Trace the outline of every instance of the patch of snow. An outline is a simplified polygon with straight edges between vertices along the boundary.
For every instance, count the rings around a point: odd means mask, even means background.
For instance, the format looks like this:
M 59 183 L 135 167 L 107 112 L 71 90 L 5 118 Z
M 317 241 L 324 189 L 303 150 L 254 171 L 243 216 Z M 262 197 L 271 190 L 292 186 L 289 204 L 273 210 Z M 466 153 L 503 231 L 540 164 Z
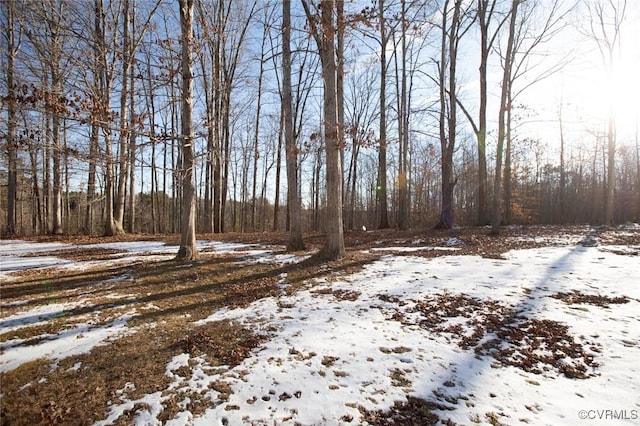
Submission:
M 127 411 L 131 411 L 138 407 L 148 407 L 150 409 L 142 408 L 135 411 L 135 418 L 133 424 L 137 426 L 159 426 L 164 423 L 156 418 L 162 411 L 162 402 L 169 398 L 166 396 L 162 396 L 162 392 L 156 392 L 154 393 L 145 395 L 137 400 L 128 400 L 124 403 L 110 406 L 107 418 L 103 420 L 94 423 L 94 426 L 104 426 L 112 424 Z
M 447 240 L 446 245 L 451 247 L 452 246 L 464 246 L 464 242 L 456 237 L 452 237 Z
M 429 251 L 433 250 L 442 251 L 457 251 L 461 248 L 453 247 L 429 246 L 413 246 L 409 247 L 405 246 L 391 246 L 389 247 L 377 247 L 369 249 L 369 251 L 375 252 L 379 251 L 384 252 L 406 252 Z
M 0 258 L 7 256 L 8 257 L 25 255 L 29 255 L 37 253 L 67 249 L 73 247 L 72 245 L 64 243 L 59 243 L 55 242 L 51 243 L 43 243 L 18 240 L 0 240 Z
M 117 318 L 109 324 L 97 327 L 90 327 L 86 325 L 81 325 L 61 332 L 54 335 L 44 335 L 44 339 L 35 344 L 23 345 L 24 340 L 20 339 L 11 340 L 4 342 L 0 346 L 0 374 L 10 371 L 27 362 L 42 358 L 56 360 L 89 352 L 95 346 L 106 343 L 109 339 L 134 331 L 125 326 L 135 313 L 132 311 Z
M 82 365 L 82 362 L 75 362 L 73 366 L 67 369 L 67 371 L 75 371 L 75 372 L 79 371 Z
M 513 251 L 506 254 L 507 260 L 490 260 L 472 256 L 451 256 L 431 259 L 387 256 L 365 267 L 362 272 L 331 282 L 332 290 L 358 291 L 361 295 L 354 301 L 339 300 L 331 293 L 313 293 L 313 289 L 282 298 L 264 298 L 245 308 L 217 311 L 205 321 L 232 319 L 266 332 L 275 330 L 273 338 L 235 369 L 218 375 L 234 390 L 228 401 L 189 420 L 190 424 L 239 424 L 247 419 L 262 424 L 336 424 L 342 419 L 352 418 L 356 424 L 360 418 L 359 406 L 372 410 L 383 409 L 410 395 L 436 401 L 449 408 L 438 413 L 441 418 L 464 424 L 486 420 L 486 413 L 507 414 L 499 421 L 513 423 L 524 419 L 533 424 L 575 423 L 581 408 L 640 409 L 633 395 L 640 394 L 637 360 L 640 338 L 638 304 L 640 289 L 635 283 L 637 259 L 577 246 Z M 472 350 L 462 350 L 446 338 L 418 327 L 389 320 L 384 313 L 398 307 L 387 300 L 394 297 L 406 303 L 443 292 L 466 295 L 482 300 L 497 300 L 529 318 L 548 319 L 568 324 L 577 341 L 583 336 L 598 335 L 597 341 L 605 348 L 597 357 L 600 376 L 582 380 L 569 379 L 550 373 L 539 375 L 510 366 L 494 368 L 495 360 L 489 356 L 476 357 Z M 549 295 L 570 290 L 611 295 L 625 295 L 633 299 L 628 303 L 607 308 L 588 306 L 584 312 Z M 229 374 L 234 371 L 249 371 L 238 379 Z
M 59 303 L 53 303 L 46 305 L 37 306 L 29 310 L 17 313 L 6 317 L 0 318 L 0 331 L 3 333 L 14 331 L 26 326 L 31 326 L 41 324 L 53 318 L 64 316 L 66 312 L 68 312 L 79 307 L 88 306 L 85 300 L 61 304 Z
M 237 253 L 242 255 L 236 263 L 239 265 L 253 264 L 257 263 L 264 264 L 284 264 L 299 263 L 309 258 L 311 255 L 299 255 L 287 253 L 278 253 L 268 249 L 242 250 Z
M 1 304 L 0 307 L 3 308 L 7 308 L 17 306 L 25 305 L 29 303 L 29 300 L 19 300 L 17 301 L 9 302 Z
M 50 267 L 60 268 L 71 271 L 78 270 L 86 270 L 95 267 L 130 265 L 144 260 L 150 262 L 171 260 L 177 252 L 178 246 L 170 246 L 161 241 L 145 241 L 102 243 L 79 245 L 59 243 L 40 243 L 17 240 L 0 240 L 0 281 L 16 281 L 16 277 L 11 276 L 11 272 L 30 269 L 40 269 Z M 254 262 L 280 264 L 297 262 L 305 257 L 276 253 L 262 245 L 234 243 L 202 240 L 197 242 L 199 250 L 208 250 L 221 253 L 234 252 L 240 255 L 244 253 L 247 257 L 245 262 Z M 115 256 L 109 259 L 78 261 L 73 261 L 51 256 L 23 257 L 28 254 L 78 248 L 89 250 L 95 248 L 119 250 L 127 254 L 126 256 Z

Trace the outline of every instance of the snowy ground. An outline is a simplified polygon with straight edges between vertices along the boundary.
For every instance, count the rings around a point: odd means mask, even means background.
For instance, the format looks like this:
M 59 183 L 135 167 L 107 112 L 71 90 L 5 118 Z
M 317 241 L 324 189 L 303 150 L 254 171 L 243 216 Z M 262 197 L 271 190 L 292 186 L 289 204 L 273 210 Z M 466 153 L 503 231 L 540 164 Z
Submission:
M 104 259 L 97 262 L 86 261 L 78 262 L 57 257 L 50 254 L 59 251 L 78 249 L 89 251 L 93 249 L 112 249 L 119 252 L 126 252 L 124 256 L 120 253 L 113 255 L 113 259 L 109 263 L 114 266 L 121 265 L 128 265 L 142 260 L 149 261 L 157 261 L 168 260 L 174 257 L 177 252 L 177 247 L 168 245 L 161 241 L 117 242 L 77 245 L 66 243 L 36 243 L 18 240 L 0 240 L 0 283 L 15 280 L 11 273 L 16 271 L 32 269 L 53 267 L 71 271 L 88 269 L 97 264 L 104 265 Z M 272 254 L 262 246 L 214 241 L 197 241 L 198 251 L 233 252 L 238 255 L 245 255 L 248 260 L 254 258 L 259 260 L 266 254 Z M 271 257 L 269 261 L 282 261 L 286 263 L 289 256 L 276 255 Z M 45 253 L 39 257 L 37 253 Z
M 236 321 L 271 337 L 236 367 L 210 367 L 203 358 L 184 353 L 175 357 L 165 368 L 171 383 L 167 389 L 133 400 L 126 395 L 135 386 L 136 376 L 119 392 L 119 400 L 111 402 L 108 418 L 95 424 L 110 425 L 121 415 L 144 402 L 146 409 L 139 412 L 135 423 L 143 425 L 160 424 L 158 417 L 169 391 L 180 396 L 184 410 L 166 425 L 261 424 L 364 424 L 367 412 L 385 410 L 410 396 L 426 400 L 443 425 L 448 420 L 460 424 L 640 424 L 640 415 L 640 260 L 637 246 L 583 244 L 560 238 L 550 247 L 510 251 L 501 260 L 450 254 L 433 258 L 419 257 L 397 248 L 353 275 L 321 278 L 305 289 L 287 295 L 287 275 L 281 277 L 282 296 L 260 299 L 245 308 L 217 310 L 199 324 L 225 319 Z M 20 364 L 41 357 L 59 359 L 107 342 L 119 334 L 137 331 L 126 326 L 131 312 L 102 327 L 79 325 L 72 332 L 26 347 L 10 340 L 0 344 L 0 373 L 17 368 Z M 19 254 L 64 249 L 70 247 L 0 240 L 0 284 L 14 279 L 8 272 L 38 266 L 76 268 L 87 266 L 50 256 L 24 258 Z M 0 318 L 0 334 L 44 321 L 71 307 L 52 303 Z M 201 241 L 201 246 L 239 253 L 242 262 L 296 262 L 299 258 L 275 254 L 264 248 Z M 131 251 L 113 262 L 132 261 L 139 252 L 169 258 L 176 250 L 155 242 L 117 243 L 116 248 Z M 202 414 L 194 415 L 186 409 L 192 392 L 205 392 L 212 406 Z M 223 399 L 211 384 L 226 382 L 232 392 Z M 22 301 L 14 301 L 1 307 L 19 306 Z M 180 375 L 188 364 L 191 376 Z M 442 243 L 442 250 L 452 250 L 451 244 Z

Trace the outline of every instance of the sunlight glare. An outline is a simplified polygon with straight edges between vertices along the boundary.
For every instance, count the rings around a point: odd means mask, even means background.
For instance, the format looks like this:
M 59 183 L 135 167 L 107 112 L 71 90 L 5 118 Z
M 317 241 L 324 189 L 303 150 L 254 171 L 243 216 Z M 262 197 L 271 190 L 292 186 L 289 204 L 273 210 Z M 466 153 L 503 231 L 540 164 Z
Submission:
M 635 123 L 638 117 L 638 96 L 640 92 L 637 78 L 633 78 L 636 74 L 632 66 L 620 66 L 618 70 L 614 70 L 613 74 L 610 78 L 601 70 L 595 70 L 585 77 L 582 91 L 586 94 L 583 106 L 587 114 L 598 120 L 607 121 L 612 107 L 616 125 L 625 127 Z

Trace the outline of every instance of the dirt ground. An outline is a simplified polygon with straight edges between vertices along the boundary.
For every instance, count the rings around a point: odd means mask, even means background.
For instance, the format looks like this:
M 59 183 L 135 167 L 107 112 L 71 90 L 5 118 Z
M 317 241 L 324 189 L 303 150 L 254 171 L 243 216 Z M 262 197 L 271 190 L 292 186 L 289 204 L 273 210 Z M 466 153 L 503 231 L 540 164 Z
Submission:
M 548 246 L 554 237 L 570 235 L 580 244 L 591 244 L 595 238 L 608 244 L 640 245 L 640 233 L 617 233 L 608 228 L 534 226 L 505 228 L 500 236 L 490 236 L 488 228 L 462 228 L 453 236 L 446 230 L 404 231 L 395 229 L 376 231 L 354 231 L 345 233 L 346 258 L 332 262 L 319 262 L 313 258 L 294 264 L 249 264 L 238 269 L 234 253 L 221 254 L 210 251 L 200 252 L 200 259 L 189 266 L 172 261 L 142 261 L 130 265 L 93 267 L 89 270 L 69 272 L 51 268 L 15 272 L 16 280 L 0 284 L 1 298 L 0 320 L 24 309 L 26 304 L 30 307 L 83 300 L 83 305 L 47 322 L 4 333 L 0 329 L 0 343 L 17 338 L 24 339 L 23 346 L 33 345 L 85 322 L 97 327 L 134 310 L 135 314 L 126 326 L 135 332 L 125 334 L 84 354 L 61 359 L 54 364 L 48 359 L 35 360 L 0 375 L 0 425 L 48 425 L 55 424 L 88 425 L 106 417 L 109 401 L 118 399 L 117 389 L 122 389 L 133 375 L 139 378 L 137 387 L 128 393 L 131 399 L 167 388 L 168 380 L 164 369 L 172 357 L 183 352 L 204 355 L 211 365 L 237 365 L 268 337 L 255 334 L 235 323 L 221 321 L 214 326 L 195 326 L 195 322 L 223 307 L 246 305 L 257 299 L 278 294 L 277 282 L 282 273 L 287 273 L 290 293 L 313 285 L 314 279 L 355 272 L 384 253 L 384 247 L 437 245 L 449 241 L 460 249 L 455 255 L 478 255 L 489 258 L 499 258 L 508 250 Z M 431 403 L 413 398 L 386 411 L 364 413 L 362 417 L 376 424 L 421 424 L 430 417 Z M 229 234 L 199 235 L 197 239 L 264 244 L 282 251 L 287 238 L 285 233 Z M 40 237 L 37 241 L 59 241 L 77 244 L 124 241 L 159 240 L 171 245 L 178 243 L 178 236 L 125 235 L 113 238 L 93 237 Z M 119 254 L 117 249 L 59 250 L 48 254 L 73 260 L 91 260 L 112 259 Z M 169 398 L 160 419 L 170 420 L 181 410 L 177 401 Z M 208 409 L 201 395 L 193 394 L 188 408 L 194 415 Z M 321 234 L 309 234 L 304 237 L 309 252 L 321 247 L 324 239 Z M 410 252 L 412 256 L 446 256 L 452 252 L 425 250 Z M 139 407 L 133 409 L 117 420 L 116 424 L 131 424 Z M 114 286 L 96 285 L 124 275 L 128 278 Z M 81 381 L 74 368 L 79 362 L 83 367 Z M 231 392 L 220 382 L 217 392 Z

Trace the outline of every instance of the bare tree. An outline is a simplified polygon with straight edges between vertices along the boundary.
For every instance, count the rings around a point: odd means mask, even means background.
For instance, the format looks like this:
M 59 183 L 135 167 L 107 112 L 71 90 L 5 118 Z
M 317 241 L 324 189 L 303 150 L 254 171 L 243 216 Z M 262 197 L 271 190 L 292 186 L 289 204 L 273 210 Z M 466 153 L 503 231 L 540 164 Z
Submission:
M 90 235 L 93 235 L 94 217 L 94 209 L 96 198 L 96 182 L 97 164 L 99 145 L 99 137 L 100 127 L 96 119 L 92 120 L 89 141 L 90 146 L 89 149 L 88 168 L 87 191 L 87 206 L 85 216 L 84 232 Z
M 408 91 L 408 76 L 407 69 L 409 65 L 407 55 L 407 28 L 409 24 L 407 21 L 407 8 L 406 1 L 401 1 L 401 11 L 400 15 L 401 23 L 401 47 L 400 51 L 401 59 L 399 66 L 397 59 L 398 55 L 396 50 L 396 85 L 400 87 L 398 99 L 398 129 L 399 139 L 398 154 L 399 158 L 398 165 L 398 225 L 400 229 L 408 229 L 410 225 L 410 202 L 408 180 L 409 121 L 410 113 L 410 97 Z
M 97 146 L 99 139 L 98 127 L 102 131 L 104 150 L 104 191 L 105 197 L 104 206 L 104 235 L 116 235 L 118 231 L 114 217 L 114 196 L 115 190 L 114 161 L 112 143 L 112 118 L 110 108 L 111 89 L 113 81 L 115 61 L 109 61 L 109 44 L 106 29 L 108 25 L 105 8 L 103 0 L 94 0 L 94 24 L 92 41 L 94 66 L 93 75 L 93 87 L 90 88 L 93 105 L 92 116 L 92 121 L 96 127 L 96 131 L 92 136 L 92 142 L 97 153 Z M 95 179 L 92 168 L 90 168 L 89 183 L 93 186 Z
M 360 152 L 363 147 L 372 147 L 375 143 L 373 129 L 374 122 L 377 120 L 379 111 L 376 107 L 376 87 L 377 73 L 373 62 L 366 64 L 365 69 L 359 73 L 351 72 L 347 73 L 346 95 L 345 99 L 346 133 L 351 139 L 351 153 L 346 182 L 347 206 L 347 213 L 345 217 L 348 228 L 356 229 L 355 213 L 358 195 L 357 187 L 360 176 Z
M 63 147 L 62 138 L 62 117 L 68 112 L 64 92 L 64 85 L 67 75 L 71 69 L 70 64 L 73 54 L 70 50 L 71 46 L 65 44 L 70 41 L 65 27 L 68 14 L 67 8 L 71 8 L 74 4 L 64 1 L 46 1 L 41 3 L 28 3 L 25 18 L 30 24 L 30 30 L 26 33 L 43 67 L 41 76 L 46 86 L 44 100 L 46 113 L 50 122 L 47 132 L 50 136 L 51 146 L 51 172 L 52 186 L 51 209 L 51 233 L 60 234 L 64 232 L 62 220 L 62 192 L 63 188 L 62 179 L 63 175 L 62 162 Z
M 154 7 L 147 15 L 146 21 L 139 28 L 135 28 L 135 0 L 122 0 L 122 49 L 120 53 L 122 70 L 121 78 L 119 135 L 118 139 L 119 159 L 118 164 L 119 168 L 113 221 L 114 225 L 113 230 L 115 234 L 121 234 L 125 232 L 124 227 L 125 207 L 127 195 L 127 182 L 131 182 L 128 189 L 130 214 L 129 217 L 129 229 L 133 232 L 135 206 L 134 175 L 136 133 L 135 135 L 134 84 L 134 71 L 135 51 L 145 33 L 149 22 L 161 2 L 156 2 Z
M 396 36 L 397 30 L 392 32 L 395 66 L 395 82 L 397 93 L 398 145 L 398 226 L 402 229 L 409 229 L 411 220 L 410 149 L 410 129 L 412 109 L 412 92 L 415 76 L 420 65 L 419 58 L 423 49 L 428 45 L 428 34 L 432 27 L 421 18 L 431 3 L 424 1 L 413 1 L 401 0 L 401 9 L 398 17 L 400 29 L 400 42 L 397 41 Z
M 133 106 L 128 104 L 129 80 L 129 71 L 131 67 L 131 59 L 130 14 L 130 7 L 129 0 L 123 0 L 122 5 L 122 11 L 123 15 L 122 22 L 122 49 L 121 53 L 122 61 L 122 69 L 120 99 L 120 116 L 118 146 L 119 146 L 119 171 L 118 175 L 114 214 L 114 230 L 116 235 L 124 233 L 124 216 L 126 189 L 129 163 L 128 154 L 128 148 L 127 144 L 129 131 L 129 112 L 128 108 Z
M 616 65 L 616 55 L 620 47 L 621 28 L 624 20 L 627 4 L 627 0 L 593 0 L 586 3 L 589 25 L 587 34 L 597 45 L 606 74 L 607 81 L 612 82 L 615 77 Z M 614 204 L 616 184 L 616 166 L 615 162 L 616 146 L 616 130 L 615 107 L 613 97 L 609 97 L 607 124 L 607 180 L 605 210 L 605 222 L 608 226 L 614 223 Z
M 478 171 L 477 187 L 478 191 L 478 208 L 477 225 L 483 225 L 489 223 L 487 162 L 486 155 L 488 90 L 487 89 L 487 71 L 489 56 L 495 41 L 508 15 L 504 14 L 500 17 L 497 0 L 477 0 L 477 19 L 480 30 L 480 54 L 479 77 L 480 87 L 477 124 L 468 116 L 477 138 Z M 498 20 L 497 24 L 491 31 L 491 24 Z
M 559 199 L 559 215 L 560 223 L 564 223 L 566 216 L 566 184 L 567 178 L 565 156 L 566 147 L 563 117 L 563 112 L 562 97 L 559 103 L 558 113 L 560 148 L 560 176 Z
M 255 232 L 256 228 L 257 200 L 258 164 L 260 157 L 260 151 L 259 147 L 260 135 L 260 121 L 262 114 L 262 107 L 263 85 L 265 70 L 267 36 L 270 23 L 269 11 L 265 9 L 259 61 L 258 85 L 257 89 L 256 110 L 254 129 L 253 162 L 252 198 L 251 207 L 251 230 Z
M 3 21 L 4 27 L 6 66 L 4 71 L 7 88 L 7 122 L 6 141 L 8 165 L 7 198 L 7 219 L 5 233 L 13 236 L 16 232 L 17 177 L 18 171 L 17 109 L 16 102 L 15 57 L 20 48 L 22 32 L 16 21 L 14 10 L 16 3 L 12 2 L 2 2 Z
M 572 8 L 563 8 L 563 0 L 553 0 L 544 8 L 537 2 L 520 1 L 517 11 L 517 17 L 513 30 L 513 39 L 511 43 L 511 52 L 503 50 L 500 46 L 496 47 L 503 64 L 503 71 L 508 66 L 509 81 L 507 85 L 506 100 L 506 108 L 502 113 L 504 117 L 504 174 L 503 193 L 504 213 L 501 221 L 510 224 L 512 213 L 512 162 L 514 118 L 514 108 L 515 100 L 524 92 L 541 81 L 555 74 L 566 65 L 570 56 L 564 55 L 542 67 L 532 64 L 532 58 L 537 50 L 560 32 L 564 27 L 564 19 Z M 516 87 L 516 83 L 522 81 L 526 75 L 527 80 Z
M 308 0 L 301 0 L 310 26 L 312 35 L 316 42 L 321 60 L 324 91 L 324 130 L 326 157 L 327 213 L 326 222 L 326 228 L 327 238 L 325 244 L 319 253 L 319 257 L 326 259 L 338 259 L 345 255 L 342 212 L 342 172 L 340 151 L 342 147 L 342 142 L 339 138 L 340 134 L 338 127 L 337 73 L 335 40 L 337 27 L 336 20 L 336 0 L 324 0 L 319 3 L 320 19 L 311 10 Z
M 282 120 L 284 124 L 284 135 L 286 151 L 287 185 L 287 203 L 289 215 L 289 237 L 286 248 L 290 251 L 302 250 L 305 246 L 302 236 L 301 205 L 301 201 L 299 196 L 297 144 L 294 135 L 294 128 L 292 104 L 291 61 L 291 4 L 290 0 L 284 0 L 282 12 L 282 87 Z
M 292 145 L 289 149 L 296 153 L 295 167 L 297 176 L 297 198 L 301 201 L 301 166 L 304 159 L 302 155 L 304 149 L 301 145 L 301 137 L 306 119 L 311 97 L 318 83 L 319 56 L 312 51 L 310 44 L 315 43 L 305 34 L 301 31 L 298 36 L 290 40 L 291 64 L 291 111 L 293 134 Z M 275 73 L 277 88 L 280 99 L 280 117 L 275 160 L 276 172 L 273 229 L 277 229 L 280 222 L 280 203 L 282 148 L 285 138 L 284 132 L 285 118 L 283 110 L 288 102 L 282 100 L 287 94 L 284 89 L 280 73 Z M 282 41 L 282 26 L 278 26 L 269 34 L 271 56 L 274 69 L 282 69 L 283 65 L 279 62 L 284 57 L 277 52 L 283 52 Z M 290 211 L 287 207 L 286 228 L 290 230 Z M 293 22 L 290 27 L 292 31 L 297 27 Z
M 210 4 L 202 0 L 198 4 L 198 22 L 208 57 L 203 62 L 203 77 L 206 100 L 207 150 L 207 181 L 212 187 L 205 194 L 205 214 L 212 223 L 205 228 L 214 232 L 224 232 L 224 215 L 227 196 L 228 174 L 231 151 L 231 122 L 232 92 L 235 87 L 234 83 L 247 33 L 258 6 L 258 2 L 251 2 L 247 8 L 247 2 L 222 0 Z
M 462 38 L 472 24 L 466 20 L 467 10 L 463 7 L 462 0 L 454 0 L 452 5 L 450 0 L 446 0 L 443 5 L 440 29 L 441 33 L 441 43 L 440 60 L 438 64 L 438 77 L 440 108 L 439 113 L 439 132 L 441 151 L 441 201 L 439 225 L 451 230 L 454 224 L 454 188 L 458 179 L 454 176 L 453 157 L 456 144 L 457 130 L 457 71 L 459 47 Z
M 387 62 L 386 53 L 388 42 L 390 38 L 386 30 L 386 23 L 384 5 L 384 0 L 379 0 L 378 5 L 378 14 L 380 34 L 380 112 L 379 117 L 380 121 L 379 128 L 380 135 L 379 140 L 378 173 L 378 190 L 379 216 L 378 229 L 384 229 L 389 227 L 387 197 L 388 199 L 387 186 L 387 127 L 386 110 L 387 106 L 386 91 Z
M 378 118 L 378 160 L 376 192 L 376 225 L 378 229 L 389 228 L 388 181 L 387 177 L 388 159 L 388 120 L 387 116 L 389 103 L 387 92 L 389 61 L 387 54 L 389 44 L 396 29 L 395 27 L 399 21 L 387 18 L 389 4 L 383 0 L 379 0 L 370 7 L 365 8 L 362 12 L 362 20 L 367 23 L 364 27 L 363 35 L 375 42 L 375 49 L 378 53 L 379 78 L 378 85 L 378 105 L 379 109 Z M 367 31 L 368 28 L 374 28 L 374 31 Z
M 28 151 L 29 151 L 30 166 L 32 178 L 32 193 L 33 197 L 32 206 L 32 231 L 37 234 L 41 233 L 44 228 L 43 206 L 42 191 L 40 187 L 38 176 L 39 152 L 42 146 L 41 136 L 42 136 L 40 131 L 34 131 L 34 138 L 29 145 Z M 23 116 L 25 128 L 27 127 L 27 123 L 26 116 Z
M 181 135 L 183 159 L 182 182 L 182 189 L 181 236 L 180 247 L 176 257 L 177 260 L 190 261 L 198 257 L 196 246 L 195 225 L 195 207 L 194 168 L 195 164 L 194 157 L 194 145 L 195 139 L 193 125 L 193 57 L 194 41 L 193 34 L 194 0 L 179 0 L 180 12 L 181 44 L 182 48 L 181 63 L 182 89 L 181 97 L 182 109 Z
M 498 121 L 498 138 L 496 152 L 496 163 L 494 179 L 494 195 L 492 213 L 492 234 L 499 234 L 502 217 L 501 211 L 502 171 L 502 160 L 504 143 L 506 136 L 507 114 L 510 107 L 509 102 L 509 94 L 511 89 L 513 60 L 514 51 L 517 14 L 518 6 L 523 0 L 513 0 L 510 14 L 507 47 L 506 45 L 505 53 Z

